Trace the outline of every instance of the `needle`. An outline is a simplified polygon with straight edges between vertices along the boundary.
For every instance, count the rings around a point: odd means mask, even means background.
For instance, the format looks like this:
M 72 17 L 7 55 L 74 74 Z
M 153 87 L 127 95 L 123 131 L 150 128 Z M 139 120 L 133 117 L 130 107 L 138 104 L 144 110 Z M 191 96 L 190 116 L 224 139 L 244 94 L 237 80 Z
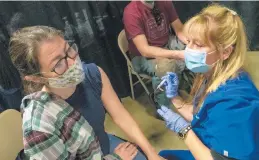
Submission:
M 163 86 L 166 81 L 166 79 L 164 79 L 164 80 L 160 82 L 161 83 L 157 86 L 156 90 L 160 89 L 161 90 L 163 91 L 164 90 L 159 87 L 162 87 L 162 84 Z

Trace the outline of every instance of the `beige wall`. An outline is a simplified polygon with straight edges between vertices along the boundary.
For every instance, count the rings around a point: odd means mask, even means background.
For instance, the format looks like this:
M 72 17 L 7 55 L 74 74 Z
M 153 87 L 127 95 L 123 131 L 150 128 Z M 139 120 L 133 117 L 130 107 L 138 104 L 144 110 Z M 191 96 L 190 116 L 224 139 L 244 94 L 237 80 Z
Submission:
M 246 71 L 248 71 L 253 81 L 259 90 L 259 51 L 248 51 L 246 59 L 245 66 Z

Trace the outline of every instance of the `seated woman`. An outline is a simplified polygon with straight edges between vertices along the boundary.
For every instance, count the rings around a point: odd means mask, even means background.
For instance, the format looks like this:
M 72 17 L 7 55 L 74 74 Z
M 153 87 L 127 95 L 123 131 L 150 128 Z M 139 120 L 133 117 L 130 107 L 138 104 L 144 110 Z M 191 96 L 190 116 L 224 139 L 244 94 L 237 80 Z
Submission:
M 168 128 L 177 133 L 183 140 L 190 150 L 195 159 L 203 160 L 222 159 L 230 159 L 255 160 L 259 158 L 259 93 L 249 76 L 247 72 L 244 71 L 243 66 L 247 49 L 247 41 L 244 26 L 239 16 L 232 10 L 215 4 L 204 9 L 197 15 L 189 20 L 184 26 L 184 30 L 187 37 L 188 44 L 185 50 L 185 60 L 187 68 L 197 74 L 191 94 L 194 98 L 192 104 L 185 103 L 177 94 L 177 90 L 178 82 L 176 74 L 170 73 L 163 78 L 166 82 L 165 86 L 167 97 L 171 99 L 176 109 L 180 115 L 163 106 L 157 111 L 165 120 Z M 166 153 L 164 151 L 161 155 Z
M 19 111 L 20 111 L 20 106 L 22 99 L 23 95 L 22 90 L 22 86 L 20 76 L 17 70 L 14 66 L 8 53 L 8 44 L 7 44 L 0 39 L 0 112 L 2 112 L 7 109 L 15 109 Z
M 94 64 L 82 64 L 79 58 L 77 44 L 70 45 L 65 41 L 61 32 L 53 28 L 45 26 L 35 26 L 24 28 L 19 30 L 11 37 L 9 50 L 15 65 L 22 76 L 25 92 L 30 94 L 23 98 L 21 109 L 23 113 L 23 129 L 24 151 L 25 155 L 31 159 L 100 159 L 105 155 L 104 159 L 119 159 L 132 160 L 136 155 L 136 159 L 146 159 L 143 155 L 138 153 L 135 145 L 121 140 L 113 136 L 106 133 L 104 129 L 105 109 L 109 113 L 114 121 L 128 136 L 131 140 L 141 148 L 148 158 L 153 160 L 160 159 L 141 131 L 136 123 L 118 99 L 105 72 Z M 116 146 L 115 153 L 112 152 Z

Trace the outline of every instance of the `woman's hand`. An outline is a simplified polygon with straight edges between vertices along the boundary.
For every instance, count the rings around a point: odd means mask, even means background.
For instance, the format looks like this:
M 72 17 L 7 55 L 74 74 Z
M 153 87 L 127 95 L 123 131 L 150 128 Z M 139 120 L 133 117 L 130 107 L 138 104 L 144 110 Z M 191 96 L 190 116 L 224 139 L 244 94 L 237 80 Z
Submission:
M 161 78 L 163 82 L 164 80 L 165 82 L 164 81 L 165 90 L 167 91 L 165 91 L 167 98 L 171 98 L 170 99 L 175 97 L 178 96 L 178 88 L 179 82 L 177 74 L 172 72 L 167 72 L 167 75 Z
M 191 124 L 189 123 L 183 118 L 178 114 L 176 113 L 164 106 L 161 106 L 161 109 L 158 109 L 157 111 L 160 115 L 161 116 L 162 116 L 166 123 L 167 128 L 168 128 L 173 131 L 177 133 L 178 133 L 185 128 Z
M 120 144 L 115 148 L 114 153 L 115 153 L 123 160 L 133 160 L 137 154 L 138 152 L 138 151 L 136 146 L 128 142 L 125 142 Z

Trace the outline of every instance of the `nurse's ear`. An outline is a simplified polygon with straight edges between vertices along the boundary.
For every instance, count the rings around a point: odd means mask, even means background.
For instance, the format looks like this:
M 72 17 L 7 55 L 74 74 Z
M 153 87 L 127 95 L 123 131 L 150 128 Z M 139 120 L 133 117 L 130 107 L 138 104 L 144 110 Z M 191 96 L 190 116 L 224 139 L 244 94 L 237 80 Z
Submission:
M 230 55 L 233 51 L 234 47 L 232 46 L 230 46 L 225 49 L 224 50 L 222 56 L 223 61 L 224 60 L 228 59 Z

